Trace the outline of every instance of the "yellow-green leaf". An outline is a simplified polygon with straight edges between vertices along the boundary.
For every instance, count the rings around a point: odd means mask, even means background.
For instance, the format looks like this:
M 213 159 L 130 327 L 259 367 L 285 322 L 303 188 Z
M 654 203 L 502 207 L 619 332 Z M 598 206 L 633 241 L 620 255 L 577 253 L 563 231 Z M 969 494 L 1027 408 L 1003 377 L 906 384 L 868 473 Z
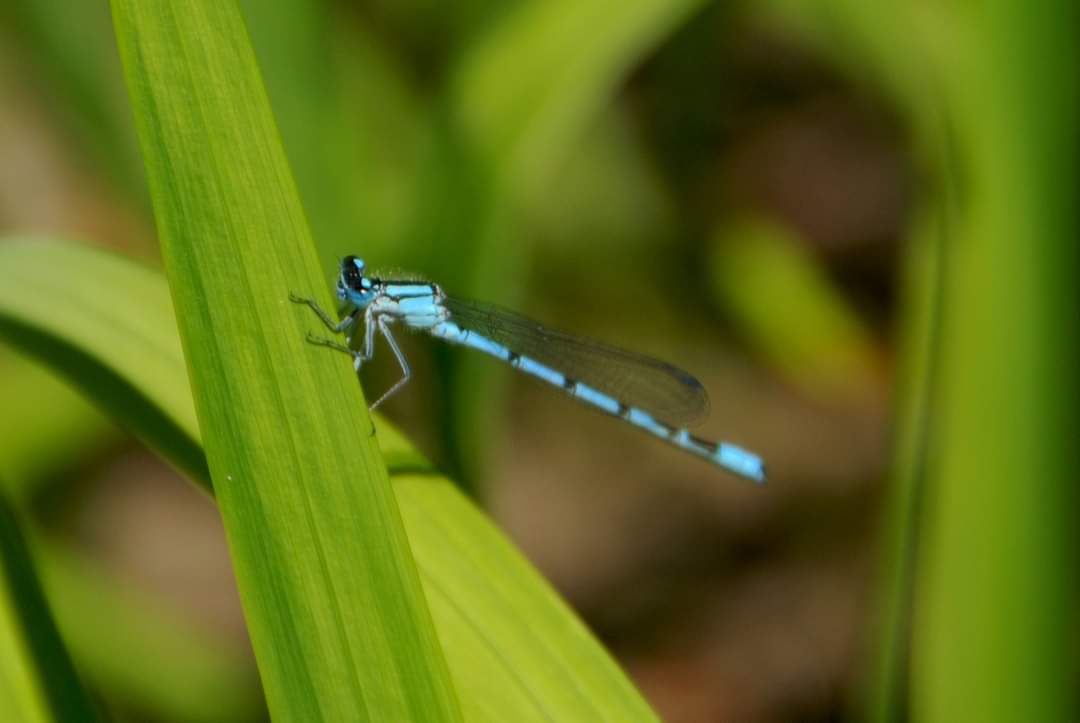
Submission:
M 434 475 L 385 421 L 377 421 L 378 437 L 396 472 L 393 485 L 430 607 L 468 721 L 590 720 L 627 722 L 656 720 L 652 712 L 615 663 L 561 599 L 481 512 L 444 478 Z M 112 415 L 133 419 L 126 406 L 132 397 L 144 400 L 140 413 L 163 417 L 158 421 L 138 416 L 133 420 L 152 429 L 175 430 L 194 413 L 190 399 L 182 401 L 188 388 L 175 333 L 159 366 L 172 374 L 127 376 L 140 359 L 153 359 L 152 338 L 141 331 L 176 329 L 170 305 L 131 304 L 130 290 L 134 287 L 164 295 L 165 281 L 159 274 L 111 253 L 69 243 L 39 239 L 0 243 L 0 335 L 26 351 L 37 350 L 42 362 L 57 368 L 67 351 L 55 357 L 50 351 L 77 347 L 83 367 L 71 364 L 62 369 L 76 385 L 105 371 L 131 385 L 123 394 L 96 397 L 99 404 Z M 28 334 L 8 334 L 14 323 L 25 328 L 45 323 L 35 310 L 48 305 L 54 289 L 36 277 L 47 269 L 71 280 L 69 313 L 48 318 L 53 324 L 36 331 L 51 342 L 27 347 Z M 150 434 L 143 439 L 167 459 L 183 446 Z M 110 347 L 124 347 L 127 334 L 134 336 L 128 355 L 109 355 Z M 99 288 L 95 278 L 109 278 L 109 285 Z M 209 490 L 207 477 L 193 479 Z M 13 284 L 17 277 L 29 281 L 21 287 Z

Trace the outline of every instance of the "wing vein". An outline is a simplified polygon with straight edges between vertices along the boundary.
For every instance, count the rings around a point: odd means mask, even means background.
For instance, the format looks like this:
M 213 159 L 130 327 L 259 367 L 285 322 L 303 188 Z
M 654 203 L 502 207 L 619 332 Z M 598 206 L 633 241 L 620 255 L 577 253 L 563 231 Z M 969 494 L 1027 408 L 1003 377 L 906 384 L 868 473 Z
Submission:
M 616 399 L 626 405 L 640 408 L 669 423 L 684 424 L 701 418 L 708 412 L 708 397 L 702 384 L 689 373 L 664 361 L 604 344 L 587 338 L 548 328 L 519 314 L 492 305 L 450 297 L 445 301 L 452 320 L 463 328 L 483 335 L 515 352 L 533 359 Z

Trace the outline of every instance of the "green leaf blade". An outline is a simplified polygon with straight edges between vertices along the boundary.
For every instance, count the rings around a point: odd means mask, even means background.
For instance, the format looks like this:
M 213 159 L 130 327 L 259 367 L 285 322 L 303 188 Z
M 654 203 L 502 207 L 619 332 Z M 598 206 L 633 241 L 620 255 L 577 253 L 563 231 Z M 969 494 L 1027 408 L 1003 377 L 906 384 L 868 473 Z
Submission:
M 388 423 L 378 420 L 378 438 L 396 473 L 393 486 L 433 615 L 468 721 L 608 720 L 628 723 L 656 720 L 655 714 L 573 612 L 492 524 L 444 478 L 430 474 L 431 469 Z M 66 270 L 63 260 L 79 261 L 85 269 L 93 262 L 115 266 L 113 285 L 101 290 L 90 284 L 79 285 L 79 293 L 100 297 L 101 307 L 113 311 L 109 321 L 115 330 L 153 328 L 176 329 L 171 310 L 127 303 L 125 274 L 141 275 L 146 270 L 112 254 L 87 248 L 85 258 L 74 252 L 74 244 L 38 242 L 23 250 L 10 242 L 0 245 L 0 320 L 14 312 L 4 292 L 3 270 L 19 268 L 8 260 L 20 256 L 30 266 Z M 179 343 L 173 338 L 175 378 L 157 378 L 154 385 L 132 391 L 148 399 L 158 414 L 183 418 L 195 416 L 189 396 L 186 410 L 168 410 L 166 390 L 189 388 L 181 367 Z M 82 327 L 97 328 L 87 305 L 74 303 L 69 313 L 55 318 L 55 325 L 42 333 L 55 333 L 54 346 L 68 345 Z M 100 364 L 121 361 L 106 355 L 112 340 L 101 333 L 90 336 L 94 344 L 79 358 Z M 48 302 L 48 287 L 29 287 L 19 300 L 31 308 Z M 147 442 L 168 459 L 175 445 L 150 437 Z M 123 398 L 103 397 L 97 401 L 114 416 Z M 152 273 L 163 295 L 164 279 Z M 126 374 L 122 366 L 112 370 L 119 376 Z M 73 368 L 72 375 L 77 379 L 83 372 Z M 18 345 L 21 337 L 7 337 Z
M 480 513 L 455 486 L 432 476 L 403 475 L 395 478 L 395 487 L 439 631 L 463 695 L 468 720 L 502 721 L 512 709 L 516 720 L 652 721 L 656 716 L 587 629 L 529 563 Z M 486 659 L 483 677 L 475 675 L 478 657 Z
M 291 291 L 314 296 L 323 306 L 331 307 L 306 224 L 239 11 L 233 2 L 211 3 L 188 0 L 151 4 L 119 0 L 113 3 L 116 30 L 135 115 L 206 454 L 226 529 L 248 624 L 272 716 L 285 720 L 457 720 L 460 713 L 378 449 L 365 432 L 371 425 L 358 384 L 341 358 L 304 342 L 304 329 L 317 323 L 308 310 L 287 301 Z
M 179 469 L 195 479 L 210 480 L 188 387 L 174 382 L 186 378 L 171 301 L 159 274 L 130 260 L 84 246 L 44 238 L 30 237 L 11 239 L 4 244 L 0 276 L 0 333 L 31 355 L 49 364 L 101 407 L 107 409 L 125 428 L 146 444 L 161 451 Z M 143 312 L 137 315 L 126 314 L 123 306 L 135 300 Z M 153 401 L 149 402 L 144 390 L 153 390 Z
M 5 495 L 0 494 L 0 719 L 38 723 L 97 720 L 97 714 L 80 682 L 61 640 L 44 597 L 19 521 Z

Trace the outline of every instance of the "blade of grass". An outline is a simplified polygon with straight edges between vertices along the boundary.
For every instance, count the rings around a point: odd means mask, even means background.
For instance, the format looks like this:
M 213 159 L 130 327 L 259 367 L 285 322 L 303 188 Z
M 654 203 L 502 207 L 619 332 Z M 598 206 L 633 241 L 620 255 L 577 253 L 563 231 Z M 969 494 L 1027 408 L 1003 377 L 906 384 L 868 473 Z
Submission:
M 432 606 L 470 721 L 652 721 L 656 716 L 575 615 L 527 561 L 456 487 L 437 477 L 403 475 L 395 478 L 395 485 Z
M 399 437 L 393 448 L 394 487 L 432 611 L 468 721 L 588 720 L 649 721 L 656 718 L 616 665 L 576 617 L 485 516 L 441 477 L 411 474 L 410 470 L 431 470 L 417 463 L 418 457 Z M 118 377 L 125 378 L 127 359 L 154 358 L 137 344 L 150 344 L 141 329 L 176 329 L 170 306 L 129 304 L 130 275 L 145 283 L 144 275 L 152 276 L 163 295 L 165 283 L 159 274 L 108 252 L 57 241 L 0 244 L 0 320 L 17 313 L 26 327 L 48 322 L 38 333 L 58 336 L 47 348 L 71 346 L 89 328 L 81 358 L 89 364 L 105 365 Z M 174 336 L 168 352 L 176 363 L 160 365 L 172 372 L 131 377 L 130 383 L 140 385 L 129 393 L 150 401 L 149 411 L 172 420 L 194 417 L 191 399 L 172 409 L 175 389 L 187 391 L 187 380 L 180 363 L 180 345 Z M 40 320 L 33 311 L 46 305 L 54 290 L 44 281 L 55 276 L 71 279 L 69 313 Z M 109 354 L 128 328 L 136 346 L 121 358 Z M 148 436 L 147 443 L 166 457 L 178 450 L 177 444 Z M 26 278 L 34 282 L 15 289 L 17 307 L 5 292 L 10 278 Z M 127 402 L 125 397 L 99 397 L 99 402 L 110 414 Z M 93 280 L 99 270 L 111 283 L 102 289 Z M 385 442 L 389 425 L 378 421 L 379 439 Z M 76 384 L 82 370 L 68 369 Z M 169 424 L 148 422 L 148 426 L 165 430 Z M 209 491 L 207 477 L 193 479 Z M 44 355 L 42 362 L 53 366 L 55 360 Z M 25 334 L 7 338 L 19 344 Z M 0 335 L 9 327 L 0 322 Z
M 1002 2 L 956 7 L 952 25 L 974 30 L 961 41 L 935 47 L 934 59 L 948 92 L 950 117 L 958 144 L 958 177 L 964 181 L 957 235 L 947 248 L 941 407 L 943 411 L 940 454 L 932 468 L 933 495 L 922 548 L 913 657 L 913 710 L 917 720 L 1073 720 L 1076 714 L 1077 505 L 1076 476 L 1078 334 L 1075 297 L 1078 229 L 1075 200 L 1080 194 L 1077 164 L 1080 24 L 1076 2 L 1060 1 L 1029 8 Z
M 41 589 L 19 522 L 5 495 L 0 493 L 0 720 L 39 723 L 97 720 L 97 715 L 75 672 L 74 667 L 62 642 Z
M 1076 532 L 1069 518 L 1076 506 L 1075 465 L 1077 344 L 1073 292 L 1076 257 L 1076 225 L 1077 27 L 1076 3 L 1057 2 L 1029 9 L 1000 2 L 971 7 L 925 6 L 908 15 L 884 4 L 836 0 L 813 10 L 782 0 L 768 3 L 797 18 L 806 27 L 848 67 L 875 67 L 915 130 L 914 139 L 937 184 L 929 201 L 943 250 L 930 252 L 917 239 L 910 263 L 928 278 L 910 280 L 907 316 L 917 338 L 908 340 L 908 377 L 894 459 L 896 489 L 892 494 L 885 578 L 891 599 L 882 606 L 886 626 L 871 708 L 874 721 L 905 720 L 907 602 L 916 579 L 910 705 L 915 720 L 1066 720 L 1076 716 L 1075 657 L 1069 653 L 1074 630 L 1069 617 L 1076 604 Z M 937 315 L 941 315 L 941 371 L 932 360 Z M 922 527 L 916 551 L 915 523 Z
M 928 461 L 936 454 L 932 442 L 938 435 L 940 422 L 935 409 L 940 379 L 942 292 L 942 252 L 946 241 L 951 214 L 945 212 L 949 202 L 943 197 L 921 213 L 908 240 L 902 272 L 903 299 L 901 326 L 902 341 L 898 366 L 898 384 L 889 489 L 884 513 L 878 578 L 871 623 L 874 638 L 866 653 L 869 664 L 865 667 L 857 704 L 869 722 L 886 723 L 908 720 L 912 613 L 918 551 L 918 536 L 927 490 Z
M 0 331 L 24 352 L 39 359 L 46 358 L 59 375 L 67 379 L 101 408 L 108 409 L 121 426 L 150 447 L 167 449 L 166 457 L 188 476 L 208 478 L 189 390 L 163 387 L 154 403 L 166 413 L 151 408 L 139 390 L 160 387 L 160 380 L 186 377 L 178 342 L 171 301 L 159 273 L 127 260 L 113 264 L 111 256 L 77 244 L 58 244 L 36 239 L 8 240 L 1 249 L 5 260 L 0 266 Z M 126 304 L 136 303 L 147 313 L 125 320 L 116 306 L 117 299 L 127 299 Z M 112 298 L 93 293 L 93 287 L 113 289 L 119 296 Z M 68 324 L 74 312 L 86 322 L 77 326 Z M 159 319 L 169 319 L 172 325 L 160 326 Z M 86 279 L 87 283 L 72 283 L 76 279 Z
M 386 473 L 374 440 L 364 433 L 372 427 L 358 384 L 336 356 L 305 342 L 304 332 L 313 322 L 310 310 L 288 302 L 290 291 L 312 296 L 324 307 L 332 307 L 239 9 L 233 1 L 175 0 L 150 5 L 133 0 L 115 0 L 112 4 L 117 37 L 144 158 L 157 225 L 208 462 L 271 715 L 287 720 L 459 720 L 461 714 Z

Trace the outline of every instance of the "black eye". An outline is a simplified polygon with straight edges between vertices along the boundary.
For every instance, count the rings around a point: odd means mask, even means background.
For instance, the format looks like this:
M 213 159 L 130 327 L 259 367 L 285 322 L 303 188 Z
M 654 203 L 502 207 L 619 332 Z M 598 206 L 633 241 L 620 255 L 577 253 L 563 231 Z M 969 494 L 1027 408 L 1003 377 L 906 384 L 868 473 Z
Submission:
M 361 280 L 361 273 L 355 262 L 355 256 L 348 256 L 343 260 L 341 265 L 342 271 L 342 276 L 347 286 L 351 288 L 356 288 L 360 286 Z

